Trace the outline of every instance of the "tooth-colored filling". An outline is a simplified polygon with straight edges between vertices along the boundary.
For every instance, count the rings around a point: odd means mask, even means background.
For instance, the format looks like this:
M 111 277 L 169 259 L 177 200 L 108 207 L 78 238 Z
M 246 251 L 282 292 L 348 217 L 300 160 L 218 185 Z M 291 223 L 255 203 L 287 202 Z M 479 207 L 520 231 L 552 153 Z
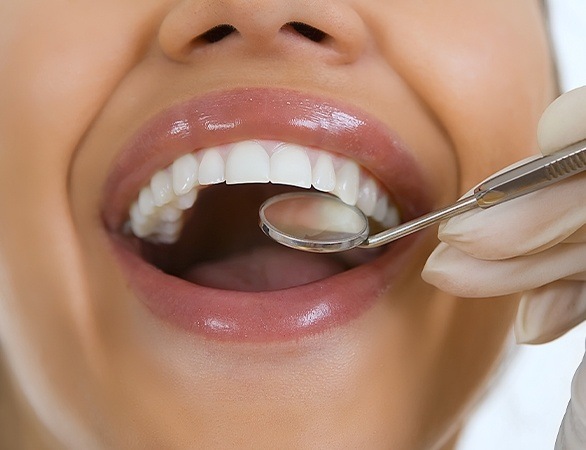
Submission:
M 221 183 L 231 184 L 268 183 L 280 184 L 328 192 L 338 197 L 347 204 L 355 205 L 370 217 L 387 227 L 395 226 L 400 222 L 397 208 L 389 199 L 385 191 L 378 182 L 351 160 L 319 149 L 300 146 L 295 144 L 272 141 L 243 141 L 202 150 L 179 157 L 168 167 L 157 172 L 140 191 L 138 197 L 130 206 L 128 227 L 135 236 L 157 243 L 172 244 L 178 240 L 184 221 L 184 211 L 192 207 L 196 200 L 199 191 L 209 185 Z

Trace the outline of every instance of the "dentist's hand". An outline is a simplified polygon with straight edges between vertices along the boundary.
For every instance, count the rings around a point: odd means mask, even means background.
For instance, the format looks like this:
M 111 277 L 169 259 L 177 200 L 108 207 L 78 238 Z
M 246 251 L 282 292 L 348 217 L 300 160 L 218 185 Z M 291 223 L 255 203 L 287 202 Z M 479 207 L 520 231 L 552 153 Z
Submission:
M 515 333 L 519 343 L 543 343 L 556 338 L 586 319 L 586 172 L 539 191 L 486 210 L 475 210 L 451 219 L 440 227 L 439 237 L 442 242 L 430 257 L 423 272 L 423 279 L 443 290 L 464 297 L 488 297 L 524 292 L 515 323 Z M 544 113 L 539 126 L 539 143 L 543 154 L 550 154 L 568 145 L 586 139 L 586 86 L 568 93 L 556 100 Z M 575 374 L 572 389 L 572 399 L 561 427 L 556 450 L 586 449 L 586 359 Z

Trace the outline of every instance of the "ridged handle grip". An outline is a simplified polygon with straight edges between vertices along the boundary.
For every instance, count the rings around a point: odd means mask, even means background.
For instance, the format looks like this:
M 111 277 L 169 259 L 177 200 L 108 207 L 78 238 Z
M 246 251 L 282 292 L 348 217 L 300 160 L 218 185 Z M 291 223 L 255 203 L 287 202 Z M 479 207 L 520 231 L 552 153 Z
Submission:
M 551 180 L 555 180 L 558 178 L 572 175 L 576 172 L 586 170 L 586 154 L 584 151 L 564 156 L 555 162 L 547 165 L 546 169 L 547 175 Z
M 556 153 L 533 160 L 520 166 L 487 180 L 477 187 L 474 194 L 480 207 L 487 208 L 541 189 L 576 174 L 586 170 L 586 139 L 570 146 Z

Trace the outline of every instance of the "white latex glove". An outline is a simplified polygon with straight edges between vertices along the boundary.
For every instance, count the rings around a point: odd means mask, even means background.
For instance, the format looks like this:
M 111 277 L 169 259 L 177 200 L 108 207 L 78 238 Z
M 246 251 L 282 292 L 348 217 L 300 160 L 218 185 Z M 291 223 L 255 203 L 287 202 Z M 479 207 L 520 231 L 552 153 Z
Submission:
M 516 340 L 521 343 L 544 343 L 556 338 L 586 319 L 586 174 L 580 174 L 550 187 L 486 210 L 474 210 L 451 219 L 440 226 L 439 237 L 442 242 L 431 255 L 423 272 L 423 279 L 443 290 L 464 297 L 488 297 L 524 292 L 517 315 L 515 326 Z M 546 110 L 539 124 L 539 144 L 543 154 L 550 154 L 568 145 L 586 139 L 586 86 L 563 95 Z M 572 397 L 558 436 L 556 450 L 586 450 L 586 358 L 573 378 Z

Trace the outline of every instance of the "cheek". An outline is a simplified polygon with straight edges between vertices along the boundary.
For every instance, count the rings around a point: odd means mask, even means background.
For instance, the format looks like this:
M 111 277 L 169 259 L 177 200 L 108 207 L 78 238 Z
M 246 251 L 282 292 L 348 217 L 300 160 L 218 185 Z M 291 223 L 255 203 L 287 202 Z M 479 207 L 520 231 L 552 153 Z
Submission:
M 493 172 L 536 151 L 536 126 L 542 111 L 555 94 L 552 62 L 542 15 L 537 2 L 479 1 L 448 0 L 427 6 L 425 15 L 418 10 L 417 2 L 403 2 L 387 15 L 394 22 L 385 28 L 386 52 L 400 74 L 421 97 L 451 141 L 460 169 L 460 190 L 465 191 Z M 419 16 L 424 19 L 416 21 L 412 18 Z
M 79 1 L 73 4 L 56 0 L 50 1 L 26 1 L 16 4 L 11 4 L 2 22 L 10 25 L 2 28 L 0 39 L 0 48 L 3 56 L 0 62 L 0 80 L 5 98 L 0 106 L 2 138 L 13 137 L 12 147 L 25 138 L 27 147 L 34 144 L 34 149 L 44 149 L 34 156 L 53 160 L 58 157 L 61 163 L 71 158 L 71 152 L 114 86 L 136 59 L 152 15 L 158 12 L 146 1 L 138 8 L 139 2 L 100 2 Z M 0 156 L 6 157 L 6 146 L 2 145 Z M 129 21 L 130 9 L 133 3 L 133 16 Z M 24 154 L 31 156 L 31 149 Z
M 159 13 L 151 1 L 103 2 L 48 0 L 23 0 L 3 3 L 0 32 L 0 201 L 3 210 L 0 222 L 0 304 L 3 312 L 0 316 L 0 339 L 13 354 L 6 356 L 14 360 L 16 369 L 39 379 L 26 385 L 32 389 L 60 376 L 55 373 L 76 363 L 67 359 L 83 351 L 69 349 L 84 344 L 78 337 L 92 333 L 83 322 L 87 313 L 78 301 L 85 293 L 83 268 L 79 255 L 75 227 L 71 220 L 68 197 L 68 171 L 77 146 L 85 131 L 120 78 L 136 56 L 151 17 Z M 61 348 L 60 354 L 48 361 L 38 358 L 38 348 Z M 43 396 L 32 393 L 40 402 Z
M 436 109 L 452 138 L 460 165 L 462 190 L 466 190 L 497 170 L 538 151 L 536 137 L 536 128 L 541 113 L 554 96 L 553 72 L 547 41 L 542 28 L 541 17 L 537 17 L 532 21 L 505 24 L 498 28 L 496 18 L 491 26 L 489 21 L 475 33 L 471 30 L 464 38 L 471 41 L 471 47 L 463 46 L 457 47 L 458 57 L 445 62 L 437 61 L 448 98 L 439 96 Z M 444 107 L 450 98 L 454 100 L 451 107 Z M 479 36 L 484 36 L 483 42 L 474 42 Z
M 58 262 L 72 257 L 65 249 L 75 248 L 75 232 L 70 221 L 67 180 L 69 168 L 77 147 L 86 130 L 120 79 L 139 55 L 138 49 L 153 37 L 146 34 L 154 17 L 161 14 L 161 6 L 154 7 L 154 1 L 98 2 L 81 1 L 72 3 L 60 0 L 26 0 L 21 2 L 11 2 L 4 8 L 0 33 L 0 81 L 2 100 L 0 104 L 0 200 L 7 218 L 0 223 L 0 232 L 6 239 L 1 242 L 5 258 L 10 251 L 23 261 L 19 276 L 31 273 L 61 272 L 65 278 L 66 273 Z M 38 248 L 47 250 L 39 256 Z M 41 241 L 34 245 L 35 236 Z M 16 262 L 7 266 L 18 267 Z

